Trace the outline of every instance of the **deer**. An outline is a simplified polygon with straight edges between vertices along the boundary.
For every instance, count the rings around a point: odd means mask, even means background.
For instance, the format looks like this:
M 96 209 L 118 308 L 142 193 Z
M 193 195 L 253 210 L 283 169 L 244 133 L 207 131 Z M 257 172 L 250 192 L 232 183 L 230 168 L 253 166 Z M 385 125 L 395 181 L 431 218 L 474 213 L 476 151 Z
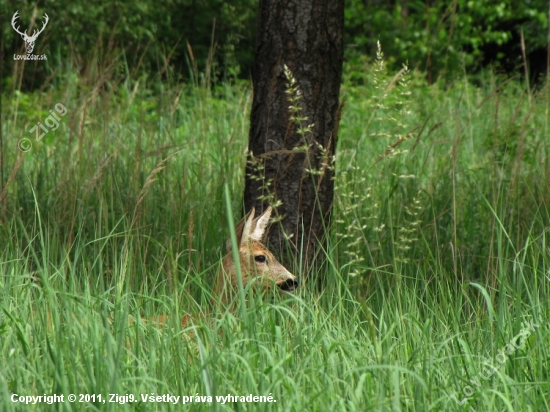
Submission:
M 275 257 L 272 252 L 267 249 L 263 242 L 265 238 L 267 229 L 272 211 L 271 205 L 264 213 L 255 218 L 255 207 L 237 224 L 235 229 L 241 273 L 242 284 L 245 288 L 251 281 L 256 280 L 262 290 L 268 289 L 274 285 L 280 292 L 294 292 L 299 284 L 298 278 L 289 272 Z M 233 255 L 231 238 L 226 243 L 227 254 L 222 261 L 222 266 L 218 273 L 213 293 L 220 298 L 222 303 L 228 303 L 236 300 L 236 294 L 238 283 L 238 275 Z
M 232 242 L 229 238 L 226 243 L 226 255 L 222 260 L 222 264 L 217 274 L 213 290 L 214 297 L 211 302 L 215 305 L 217 300 L 231 310 L 238 299 L 238 276 L 241 276 L 243 288 L 250 287 L 261 292 L 292 293 L 297 289 L 300 283 L 299 279 L 285 268 L 276 258 L 263 242 L 266 236 L 266 231 L 272 211 L 272 207 L 268 207 L 263 214 L 255 218 L 255 208 L 251 209 L 249 213 L 236 225 L 235 231 L 237 239 L 240 273 L 238 273 L 236 264 L 233 257 Z M 170 315 L 159 315 L 140 319 L 144 324 L 148 324 L 161 329 L 169 323 Z M 179 322 L 182 328 L 188 327 L 192 319 L 190 315 L 185 315 Z M 48 311 L 46 318 L 48 331 L 52 329 L 52 314 Z M 127 324 L 135 324 L 134 318 L 127 318 Z M 115 320 L 109 317 L 108 321 L 111 325 Z
M 38 36 L 45 28 L 49 20 L 48 14 L 44 13 L 44 20 L 42 28 L 39 30 L 34 30 L 32 36 L 27 36 L 27 31 L 23 32 L 19 31 L 19 26 L 16 27 L 16 22 L 18 17 L 18 9 L 13 15 L 11 23 L 14 30 L 22 37 L 25 42 L 25 45 L 27 54 L 31 54 L 34 48 L 35 42 Z
M 261 216 L 255 217 L 255 207 L 236 225 L 235 232 L 237 239 L 240 273 L 238 273 L 236 264 L 234 260 L 231 239 L 226 241 L 226 255 L 222 260 L 222 264 L 217 274 L 213 290 L 214 297 L 211 302 L 215 305 L 217 298 L 222 304 L 231 308 L 238 300 L 238 276 L 241 277 L 243 288 L 250 287 L 261 292 L 292 293 L 297 289 L 300 283 L 299 279 L 291 273 L 279 262 L 271 251 L 263 243 L 266 236 L 266 232 L 272 212 L 272 208 L 270 205 Z M 141 319 L 148 323 L 161 327 L 167 323 L 170 315 L 161 315 L 151 318 Z M 192 318 L 187 315 L 181 319 L 181 326 L 186 327 Z
M 230 237 L 226 242 L 226 255 L 222 260 L 222 264 L 217 274 L 213 290 L 214 297 L 211 301 L 214 306 L 217 300 L 228 308 L 233 308 L 238 300 L 238 276 L 241 276 L 243 289 L 253 282 L 253 288 L 258 289 L 262 292 L 272 291 L 274 286 L 277 293 L 293 293 L 298 287 L 300 283 L 299 279 L 285 268 L 275 257 L 263 243 L 266 236 L 266 231 L 272 211 L 271 205 L 261 216 L 255 217 L 255 207 L 236 225 L 235 232 L 237 239 L 240 273 L 238 273 L 236 264 L 233 257 L 232 242 Z M 140 319 L 146 324 L 150 324 L 156 327 L 161 328 L 168 324 L 171 315 L 159 315 Z M 192 320 L 191 315 L 185 315 L 180 321 L 181 327 L 186 328 Z M 111 324 L 113 319 L 108 319 Z M 134 322 L 129 320 L 130 324 Z

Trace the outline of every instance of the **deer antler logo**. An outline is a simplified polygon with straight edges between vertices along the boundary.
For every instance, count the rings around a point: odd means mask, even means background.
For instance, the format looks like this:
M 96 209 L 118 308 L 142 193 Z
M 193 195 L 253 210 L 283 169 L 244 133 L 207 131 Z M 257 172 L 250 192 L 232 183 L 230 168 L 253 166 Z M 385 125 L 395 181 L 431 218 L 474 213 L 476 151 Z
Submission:
M 44 18 L 45 20 L 41 29 L 39 30 L 34 30 L 32 36 L 28 36 L 26 32 L 21 32 L 17 26 L 16 28 L 16 21 L 18 18 L 18 11 L 16 11 L 13 16 L 11 23 L 13 28 L 17 33 L 21 35 L 21 36 L 25 42 L 25 45 L 27 54 L 31 54 L 33 50 L 35 42 L 38 36 L 45 28 L 49 20 L 48 14 L 44 13 Z

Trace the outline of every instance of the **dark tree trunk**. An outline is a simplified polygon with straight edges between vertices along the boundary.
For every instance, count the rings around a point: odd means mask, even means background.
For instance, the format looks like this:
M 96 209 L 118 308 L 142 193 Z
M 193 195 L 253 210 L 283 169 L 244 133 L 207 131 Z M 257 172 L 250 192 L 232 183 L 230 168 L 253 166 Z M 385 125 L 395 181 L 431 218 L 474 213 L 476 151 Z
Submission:
M 247 166 L 245 193 L 245 206 L 247 211 L 254 206 L 260 214 L 267 206 L 267 197 L 283 202 L 276 210 L 276 214 L 282 217 L 282 225 L 272 225 L 268 237 L 270 247 L 282 257 L 288 245 L 295 254 L 303 247 L 303 255 L 308 263 L 312 263 L 319 246 L 325 243 L 333 200 L 334 184 L 333 180 L 334 172 L 332 161 L 337 141 L 337 131 L 339 120 L 339 92 L 342 74 L 344 5 L 342 0 L 261 0 L 260 4 L 253 83 L 254 91 L 249 140 L 249 148 L 254 158 Z M 290 69 L 302 94 L 298 104 L 302 108 L 300 116 L 308 118 L 301 122 L 303 127 L 314 123 L 311 133 L 300 133 L 298 125 L 291 120 L 290 103 L 285 92 L 288 81 L 284 71 L 284 64 Z M 258 179 L 258 174 L 262 175 L 263 179 Z M 284 240 L 290 236 L 290 242 Z

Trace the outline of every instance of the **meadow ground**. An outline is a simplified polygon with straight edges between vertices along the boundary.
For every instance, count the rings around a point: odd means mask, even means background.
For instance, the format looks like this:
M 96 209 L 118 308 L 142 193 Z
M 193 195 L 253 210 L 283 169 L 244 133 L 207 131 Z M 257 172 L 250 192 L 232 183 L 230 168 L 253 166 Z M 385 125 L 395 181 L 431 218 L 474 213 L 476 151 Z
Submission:
M 322 291 L 309 281 L 294 295 L 271 301 L 252 296 L 241 314 L 225 313 L 200 317 L 211 310 L 212 284 L 229 235 L 228 214 L 240 218 L 251 92 L 247 84 L 215 85 L 211 87 L 108 76 L 98 70 L 81 78 L 68 71 L 63 81 L 40 92 L 3 97 L 4 172 L 0 208 L 0 409 L 7 411 L 47 411 L 43 403 L 24 406 L 11 396 L 64 395 L 65 402 L 48 407 L 61 410 L 164 411 L 180 410 L 367 411 L 550 411 L 550 94 L 547 86 L 530 89 L 519 79 L 505 79 L 491 73 L 428 85 L 419 73 L 387 73 L 381 60 L 372 65 L 348 66 L 341 97 L 346 97 L 335 164 L 337 177 L 333 220 L 322 273 L 307 273 L 299 264 L 285 263 L 294 274 L 326 279 Z M 128 320 L 170 313 L 172 321 L 164 328 Z M 189 312 L 198 320 L 183 329 L 176 320 Z M 66 110 L 57 123 L 46 120 L 60 103 Z M 49 130 L 39 142 L 32 128 L 40 121 Z M 151 402 L 151 396 L 180 396 L 177 403 Z M 227 399 L 227 395 L 266 397 L 257 399 Z M 68 394 L 90 394 L 69 403 Z

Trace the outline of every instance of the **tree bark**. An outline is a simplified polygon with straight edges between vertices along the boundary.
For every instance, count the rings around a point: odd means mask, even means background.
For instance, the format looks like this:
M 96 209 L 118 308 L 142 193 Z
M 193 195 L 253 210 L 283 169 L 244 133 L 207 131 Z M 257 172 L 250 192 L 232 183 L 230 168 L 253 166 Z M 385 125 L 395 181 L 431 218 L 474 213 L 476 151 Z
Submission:
M 249 139 L 249 149 L 253 157 L 247 164 L 247 169 L 244 200 L 247 212 L 254 206 L 259 213 L 275 200 L 283 202 L 274 212 L 282 218 L 281 225 L 272 225 L 268 237 L 269 247 L 284 259 L 285 251 L 290 251 L 294 254 L 301 252 L 307 263 L 313 263 L 319 247 L 325 243 L 333 200 L 334 184 L 333 156 L 335 152 L 340 111 L 339 94 L 342 73 L 344 5 L 342 0 L 261 0 L 260 4 L 253 83 L 254 92 Z M 286 91 L 288 80 L 284 72 L 284 64 L 290 69 L 302 94 L 298 104 L 301 108 L 300 116 L 308 119 L 300 122 L 302 127 L 313 124 L 311 133 L 300 133 L 298 124 L 291 118 L 290 104 Z

